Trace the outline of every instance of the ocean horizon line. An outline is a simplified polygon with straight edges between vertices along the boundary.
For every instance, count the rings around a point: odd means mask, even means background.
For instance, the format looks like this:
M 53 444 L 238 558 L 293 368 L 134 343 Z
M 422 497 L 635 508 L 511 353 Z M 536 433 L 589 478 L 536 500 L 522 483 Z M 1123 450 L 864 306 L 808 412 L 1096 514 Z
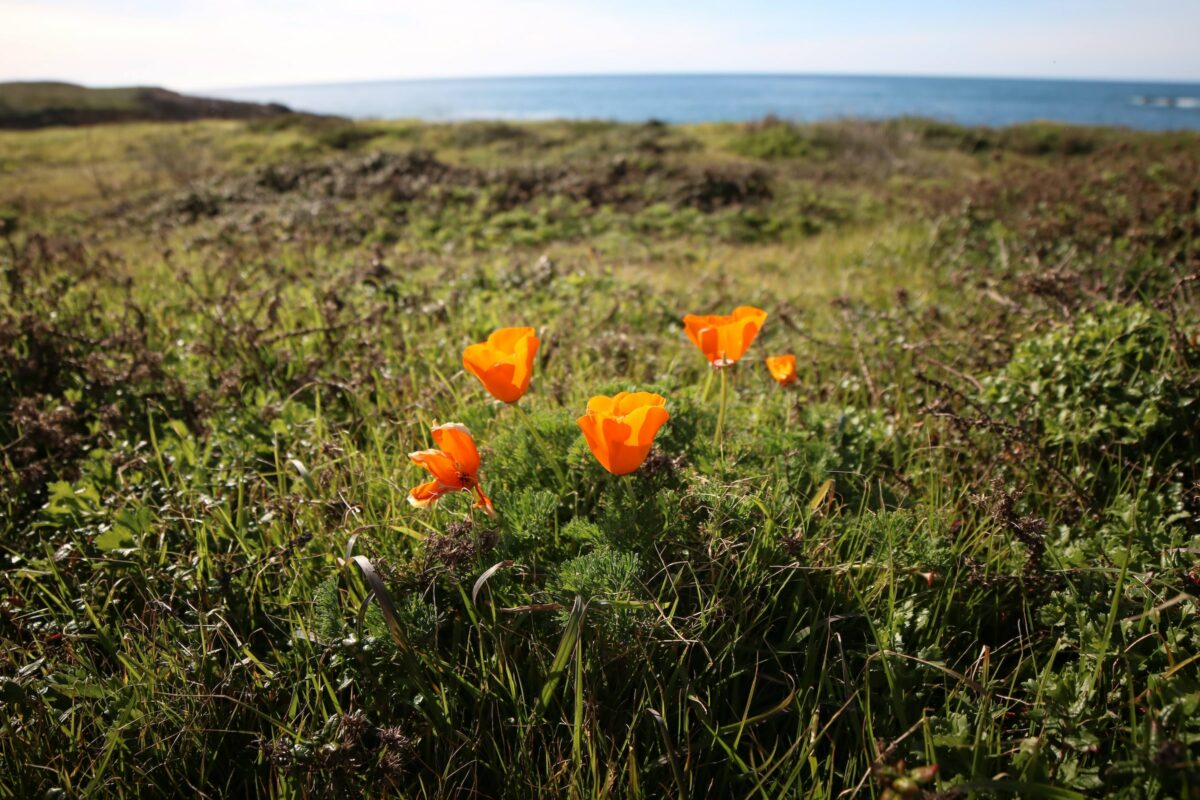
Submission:
M 1200 87 L 1200 79 L 1117 77 L 980 75 L 919 74 L 915 73 L 784 72 L 726 71 L 722 72 L 595 72 L 579 73 L 474 75 L 324 80 L 292 83 L 271 83 L 179 88 L 190 93 L 284 89 L 326 88 L 342 86 L 365 86 L 385 84 L 418 84 L 463 82 L 591 80 L 636 79 L 743 78 L 860 80 L 867 79 L 930 81 L 966 81 L 1032 83 L 1063 83 Z
M 770 115 L 800 121 L 849 118 L 877 119 L 903 117 L 923 117 L 966 124 L 1001 125 L 1040 120 L 1159 129 L 1200 129 L 1200 84 L 1086 80 L 1016 78 L 714 73 L 699 73 L 478 77 L 354 82 L 207 90 L 213 96 L 258 102 L 277 102 L 300 111 L 362 119 L 480 120 L 597 119 L 631 122 L 653 119 L 681 123 L 754 120 Z

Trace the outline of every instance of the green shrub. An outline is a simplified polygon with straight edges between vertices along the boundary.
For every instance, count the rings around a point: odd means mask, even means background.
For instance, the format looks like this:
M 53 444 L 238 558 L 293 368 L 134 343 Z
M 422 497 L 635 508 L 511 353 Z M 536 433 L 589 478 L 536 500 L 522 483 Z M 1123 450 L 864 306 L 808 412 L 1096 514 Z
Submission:
M 769 117 L 759 122 L 747 125 L 742 132 L 729 146 L 733 152 L 749 157 L 767 160 L 802 158 L 813 154 L 813 148 L 811 143 L 795 125 Z
M 987 382 L 985 398 L 1010 419 L 1031 421 L 1048 446 L 1078 449 L 1081 457 L 1089 458 L 1119 447 L 1127 457 L 1180 458 L 1196 456 L 1195 431 L 1198 423 L 1195 385 L 1172 349 L 1168 321 L 1162 314 L 1144 306 L 1107 304 L 1077 319 L 1073 324 L 1020 343 L 1004 371 Z
M 339 123 L 322 125 L 316 128 L 315 138 L 319 144 L 326 148 L 337 150 L 352 150 L 381 135 L 381 131 L 375 128 L 364 126 L 351 122 L 337 122 Z
M 993 133 L 988 129 L 961 126 L 956 124 L 928 118 L 913 117 L 895 119 L 883 124 L 894 134 L 906 134 L 915 135 L 924 143 L 936 148 L 956 149 L 966 152 L 983 152 L 994 146 Z
M 483 121 L 457 124 L 450 129 L 448 144 L 458 148 L 484 147 L 500 143 L 517 143 L 536 142 L 537 137 L 531 130 L 508 123 L 496 121 Z
M 1012 127 L 1003 131 L 1000 135 L 1000 142 L 1003 147 L 1025 155 L 1037 156 L 1054 155 L 1070 156 L 1090 154 L 1097 149 L 1102 139 L 1102 133 L 1093 129 L 1059 124 L 1041 123 L 1032 123 Z

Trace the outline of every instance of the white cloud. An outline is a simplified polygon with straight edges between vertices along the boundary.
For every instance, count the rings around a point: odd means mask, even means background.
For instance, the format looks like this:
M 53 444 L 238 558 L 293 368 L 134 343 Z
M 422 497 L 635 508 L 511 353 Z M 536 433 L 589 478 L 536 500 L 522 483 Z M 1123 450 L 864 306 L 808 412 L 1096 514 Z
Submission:
M 1200 48 L 1188 39 L 1189 25 L 1171 25 L 1146 14 L 1119 21 L 1081 22 L 1067 30 L 1042 27 L 1030 20 L 1005 26 L 954 24 L 901 28 L 887 34 L 833 33 L 820 16 L 773 13 L 769 30 L 752 14 L 720 13 L 674 3 L 672 12 L 649 1 L 640 7 L 534 0 L 447 0 L 436 2 L 349 0 L 336 4 L 306 0 L 194 0 L 186 4 L 159 5 L 151 0 L 109 0 L 106 9 L 95 0 L 0 0 L 0 78 L 62 78 L 92 84 L 156 83 L 186 89 L 410 77 L 637 72 L 741 71 L 1166 77 L 1200 79 Z

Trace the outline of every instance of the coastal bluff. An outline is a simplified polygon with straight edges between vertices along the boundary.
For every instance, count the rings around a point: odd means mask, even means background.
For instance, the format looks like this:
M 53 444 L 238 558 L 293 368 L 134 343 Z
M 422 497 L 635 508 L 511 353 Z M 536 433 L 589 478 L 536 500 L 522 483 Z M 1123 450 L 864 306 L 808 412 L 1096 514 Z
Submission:
M 291 109 L 281 104 L 260 104 L 186 95 L 156 87 L 90 88 L 74 84 L 58 82 L 0 82 L 0 129 L 32 129 L 56 126 L 72 126 L 134 121 L 184 121 L 202 119 L 249 119 L 269 117 L 291 113 Z

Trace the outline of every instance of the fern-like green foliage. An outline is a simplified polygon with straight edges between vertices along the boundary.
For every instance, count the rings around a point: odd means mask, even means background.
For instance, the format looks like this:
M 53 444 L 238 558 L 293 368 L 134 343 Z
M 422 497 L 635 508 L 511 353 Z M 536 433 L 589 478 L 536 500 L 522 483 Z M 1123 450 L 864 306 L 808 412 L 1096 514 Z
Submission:
M 314 628 L 319 637 L 326 641 L 335 641 L 343 636 L 346 630 L 346 624 L 339 594 L 339 577 L 336 573 L 329 576 L 319 584 L 314 593 L 313 601 L 314 613 Z
M 565 596 L 580 596 L 589 601 L 598 598 L 609 600 L 626 600 L 633 596 L 640 561 L 637 555 L 619 551 L 607 545 L 600 545 L 591 551 L 563 563 L 558 571 L 555 582 L 557 590 Z
M 641 561 L 636 554 L 622 551 L 607 544 L 600 544 L 588 552 L 563 563 L 552 580 L 550 588 L 568 608 L 574 597 L 581 597 L 589 603 L 586 620 L 588 630 L 593 632 L 592 643 L 623 650 L 633 644 L 637 626 L 647 618 L 646 609 L 637 603 L 642 598 L 638 588 L 638 578 Z M 598 536 L 599 530 L 593 524 L 573 522 L 574 534 L 583 535 L 589 532 Z M 567 611 L 560 613 L 565 618 Z

